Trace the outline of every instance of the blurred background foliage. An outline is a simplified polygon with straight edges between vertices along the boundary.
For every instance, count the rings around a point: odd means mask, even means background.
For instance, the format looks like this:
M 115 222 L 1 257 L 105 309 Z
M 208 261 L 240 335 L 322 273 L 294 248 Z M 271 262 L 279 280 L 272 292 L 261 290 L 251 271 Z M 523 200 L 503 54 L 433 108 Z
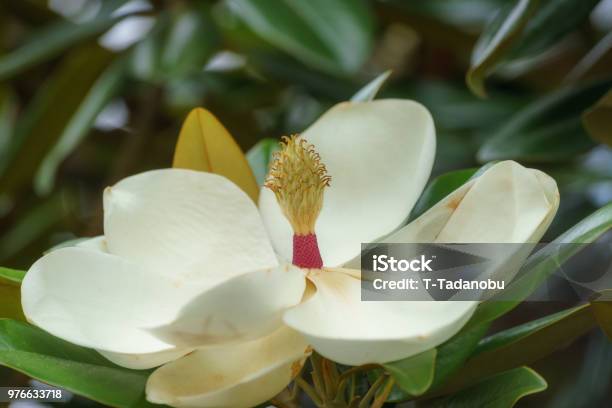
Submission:
M 191 109 L 201 105 L 215 114 L 254 161 L 266 161 L 273 144 L 267 139 L 302 131 L 331 105 L 348 99 L 365 84 L 388 69 L 392 72 L 378 96 L 418 99 L 431 110 L 437 127 L 438 147 L 433 176 L 453 170 L 479 166 L 491 160 L 513 159 L 548 172 L 560 183 L 561 207 L 547 238 L 554 237 L 612 199 L 612 0 L 233 0 L 222 1 L 152 0 L 0 0 L 0 265 L 25 269 L 45 250 L 68 239 L 101 233 L 101 190 L 126 175 L 149 169 L 170 166 L 180 124 Z M 564 354 L 568 358 L 544 360 L 540 369 L 555 392 L 538 395 L 530 400 L 560 406 L 585 406 L 610 397 L 612 354 L 608 342 L 595 334 Z M 517 323 L 525 319 L 526 305 L 507 317 Z

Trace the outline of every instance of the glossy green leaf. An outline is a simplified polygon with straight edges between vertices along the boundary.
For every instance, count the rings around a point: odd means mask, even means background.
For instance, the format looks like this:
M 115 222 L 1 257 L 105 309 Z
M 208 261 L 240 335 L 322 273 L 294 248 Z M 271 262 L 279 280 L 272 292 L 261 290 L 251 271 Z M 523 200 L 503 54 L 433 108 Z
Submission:
M 481 339 L 488 329 L 489 325 L 487 322 L 476 326 L 468 327 L 463 328 L 460 332 L 444 343 L 436 347 L 436 355 L 433 378 L 428 388 L 434 390 L 444 383 L 449 376 L 459 369 L 473 352 Z M 397 402 L 412 399 L 414 395 L 401 389 L 396 387 L 391 394 L 388 400 L 390 402 Z
M 577 28 L 588 19 L 593 9 L 601 0 L 567 0 L 547 1 L 539 0 L 537 11 L 529 21 L 522 34 L 520 39 L 512 50 L 508 57 L 509 61 L 516 61 L 530 57 L 539 55 L 554 45 L 566 35 Z
M 401 360 L 389 363 L 383 364 L 383 366 L 392 376 L 399 387 L 404 391 L 411 395 L 416 396 L 423 394 L 431 385 L 433 381 L 437 350 L 435 348 L 426 351 L 414 356 Z
M 486 333 L 489 328 L 489 323 L 481 323 L 483 324 L 473 326 L 465 327 L 456 335 L 441 345 L 437 347 L 438 351 L 435 369 L 435 376 L 432 384 L 432 388 L 439 386 L 452 374 L 457 371 L 472 354 L 476 348 L 479 342 Z
M 171 16 L 171 22 L 167 33 L 161 46 L 160 61 L 160 67 L 166 77 L 174 77 L 191 74 L 199 73 L 217 46 L 218 37 L 208 11 L 208 7 L 202 6 L 184 10 Z
M 104 15 L 87 22 L 81 24 L 77 24 L 67 21 L 61 21 L 41 29 L 32 35 L 28 42 L 11 53 L 3 55 L 0 59 L 0 81 L 8 78 L 18 73 L 60 53 L 66 49 L 104 32 L 124 16 L 112 17 L 108 15 Z
M 144 401 L 144 389 L 149 372 L 125 369 L 114 365 L 93 350 L 77 346 L 54 337 L 39 329 L 27 324 L 6 319 L 0 319 L 0 364 L 18 371 L 33 378 L 55 386 L 61 387 L 70 391 L 106 405 L 122 407 L 154 406 Z
M 279 142 L 277 139 L 267 138 L 259 141 L 246 153 L 246 157 L 257 181 L 258 185 L 263 185 L 266 176 L 268 172 L 270 163 L 273 158 L 273 154 L 280 149 Z
M 532 394 L 543 391 L 547 388 L 547 383 L 541 376 L 531 369 L 527 367 L 519 367 L 496 375 L 486 379 L 470 387 L 449 396 L 417 404 L 419 408 L 469 408 L 473 407 L 502 408 L 510 408 L 514 406 L 519 399 Z
M 504 293 L 504 298 L 514 300 L 499 300 L 494 297 L 481 303 L 467 325 L 475 325 L 493 320 L 510 311 L 545 281 L 550 274 L 556 270 L 566 261 L 583 248 L 581 245 L 557 245 L 561 243 L 585 244 L 593 242 L 612 228 L 612 202 L 595 212 L 578 223 L 547 245 L 528 258 L 524 265 L 519 277 L 508 286 Z
M 598 100 L 612 86 L 612 80 L 609 79 L 578 86 L 570 86 L 554 92 L 529 104 L 501 125 L 495 133 L 481 146 L 477 156 L 478 160 L 483 163 L 493 160 L 511 159 L 532 162 L 555 162 L 572 158 L 595 145 L 582 127 L 581 116 L 582 112 Z
M 484 86 L 484 80 L 486 76 L 499 62 L 503 55 L 511 49 L 515 40 L 519 36 L 537 7 L 538 0 L 517 0 L 513 7 L 508 7 L 502 12 L 500 12 L 484 31 L 474 49 L 471 60 L 471 66 L 466 76 L 466 81 L 469 88 L 477 95 L 481 97 L 487 96 Z
M 232 0 L 230 4 L 233 11 L 241 17 L 252 30 L 268 42 L 312 67 L 336 74 L 351 73 L 359 69 L 369 55 L 372 43 L 373 24 L 367 3 L 361 0 L 312 0 L 308 1 L 292 0 L 280 0 L 272 2 L 265 0 Z
M 599 0 L 567 0 L 551 1 L 529 0 L 518 0 L 511 4 L 507 4 L 490 22 L 481 35 L 473 52 L 471 66 L 466 77 L 467 84 L 474 93 L 482 97 L 486 94 L 484 86 L 484 81 L 486 76 L 497 69 L 518 63 L 529 66 L 524 62 L 537 57 L 554 45 L 566 35 L 577 28 L 587 19 Z
M 65 57 L 62 63 L 47 81 L 43 88 L 39 90 L 35 98 L 24 113 L 9 146 L 3 153 L 0 163 L 0 192 L 11 191 L 22 187 L 31 181 L 40 164 L 64 133 L 67 125 L 74 116 L 95 83 L 114 57 L 111 53 L 96 45 L 90 45 L 75 50 Z
M 612 146 L 612 90 L 609 90 L 600 100 L 583 114 L 582 118 L 584 126 L 592 138 L 596 141 Z
M 489 376 L 509 369 L 532 363 L 554 352 L 564 348 L 576 339 L 594 328 L 597 323 L 590 304 L 586 304 L 560 312 L 502 331 L 484 339 L 480 342 L 473 355 L 457 373 L 445 384 L 442 392 L 453 392 Z
M 388 0 L 384 3 L 389 3 L 407 13 L 413 13 L 419 17 L 425 17 L 437 20 L 449 24 L 472 29 L 480 26 L 485 23 L 490 16 L 495 13 L 498 7 L 508 0 L 438 0 L 416 1 L 394 0 Z
M 125 75 L 125 60 L 118 60 L 100 75 L 72 116 L 53 147 L 47 154 L 37 171 L 34 181 L 34 186 L 37 192 L 44 194 L 49 193 L 53 187 L 57 169 L 63 160 L 69 155 L 88 133 L 98 115 L 115 95 Z
M 8 268 L 4 267 L 0 267 L 0 281 L 5 281 L 13 283 L 19 285 L 22 281 L 25 276 L 25 271 Z
M 532 343 L 538 347 L 555 347 L 560 340 L 563 343 L 570 338 L 582 335 L 586 331 L 595 325 L 595 320 L 591 315 L 590 304 L 585 304 L 543 317 L 515 327 L 497 333 L 482 340 L 474 351 L 473 357 L 483 353 L 498 351 L 511 345 L 525 345 L 524 352 L 524 358 L 528 358 L 527 356 L 533 349 L 528 346 Z
M 372 101 L 376 96 L 380 90 L 391 74 L 390 69 L 375 78 L 370 82 L 360 89 L 350 100 L 353 102 L 361 102 Z

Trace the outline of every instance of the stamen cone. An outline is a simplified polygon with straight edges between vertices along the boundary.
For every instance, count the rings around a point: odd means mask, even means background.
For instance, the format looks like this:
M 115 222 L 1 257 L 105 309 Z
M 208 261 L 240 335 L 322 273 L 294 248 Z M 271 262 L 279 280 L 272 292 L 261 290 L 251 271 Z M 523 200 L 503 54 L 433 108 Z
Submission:
M 270 171 L 264 186 L 273 191 L 284 214 L 292 225 L 295 234 L 300 235 L 313 234 L 316 220 L 322 208 L 324 187 L 328 187 L 331 179 L 325 167 L 320 161 L 320 157 L 311 144 L 296 134 L 289 137 L 283 137 L 281 141 L 281 151 L 274 153 L 274 160 L 271 166 Z
M 329 186 L 331 178 L 312 145 L 297 135 L 281 138 L 281 150 L 275 154 L 268 176 L 264 185 L 273 191 L 284 214 L 290 223 L 294 232 L 293 247 L 293 263 L 298 266 L 306 268 L 322 268 L 322 262 L 315 233 L 315 224 L 322 208 L 324 188 Z

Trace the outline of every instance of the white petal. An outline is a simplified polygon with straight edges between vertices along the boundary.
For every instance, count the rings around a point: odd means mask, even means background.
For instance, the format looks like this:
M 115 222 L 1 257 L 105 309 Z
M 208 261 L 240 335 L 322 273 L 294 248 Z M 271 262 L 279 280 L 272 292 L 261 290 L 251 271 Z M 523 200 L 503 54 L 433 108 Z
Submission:
M 436 346 L 454 335 L 467 321 L 476 307 L 476 302 L 396 301 L 361 301 L 361 283 L 358 278 L 333 270 L 322 270 L 310 276 L 317 289 L 316 294 L 307 301 L 286 312 L 284 320 L 288 326 L 302 333 L 317 352 L 334 361 L 349 365 L 359 365 L 369 363 L 383 363 L 409 357 Z
M 133 261 L 150 269 L 154 269 L 172 276 L 180 275 L 191 280 L 206 276 L 212 273 L 232 276 L 247 271 L 263 269 L 277 265 L 277 261 L 256 208 L 248 196 L 229 180 L 215 174 L 179 169 L 166 169 L 146 172 L 129 177 L 106 189 L 104 196 L 104 227 L 108 248 L 111 253 Z
M 161 338 L 173 344 L 183 347 L 195 347 L 208 344 L 257 338 L 278 328 L 282 323 L 282 314 L 286 309 L 299 303 L 305 291 L 306 281 L 302 269 L 286 264 L 275 268 L 248 273 L 223 282 L 204 291 L 184 306 L 175 320 L 162 327 L 157 328 L 152 331 Z
M 188 299 L 198 293 L 198 289 L 188 285 L 182 285 L 178 279 L 173 280 L 144 270 L 132 262 L 96 250 L 74 247 L 67 247 L 49 253 L 35 263 L 27 273 L 22 284 L 22 307 L 29 321 L 56 336 L 79 345 L 111 352 L 144 354 L 175 349 L 174 345 L 166 343 L 149 332 L 148 328 L 158 326 L 174 318 L 181 305 Z
M 76 247 L 87 248 L 95 250 L 102 252 L 108 252 L 108 250 L 105 237 L 103 236 L 97 236 L 92 238 L 84 239 L 80 241 L 75 244 Z
M 528 169 L 513 161 L 504 161 L 494 165 L 477 178 L 471 180 L 451 193 L 418 218 L 406 226 L 384 238 L 380 242 L 399 243 L 439 242 L 444 243 L 529 243 L 538 242 L 548 228 L 557 211 L 559 203 L 559 194 L 555 181 L 549 176 L 538 170 Z M 360 269 L 360 257 L 355 257 L 345 266 Z
M 316 232 L 325 266 L 339 265 L 358 254 L 361 242 L 370 242 L 394 230 L 405 220 L 426 183 L 432 167 L 435 151 L 435 130 L 431 116 L 425 107 L 413 101 L 405 100 L 377 100 L 372 102 L 354 103 L 346 102 L 335 106 L 301 135 L 315 147 L 332 178 L 331 185 L 325 192 L 323 208 L 316 226 Z M 291 259 L 292 249 L 292 232 L 289 224 L 282 214 L 273 194 L 268 189 L 263 189 L 260 198 L 260 210 L 276 250 L 287 259 Z
M 166 363 L 177 359 L 191 352 L 193 350 L 191 349 L 178 348 L 165 351 L 145 354 L 130 354 L 116 353 L 100 350 L 97 351 L 103 356 L 115 364 L 132 369 L 147 369 L 160 366 Z
M 232 408 L 251 407 L 268 400 L 283 390 L 297 373 L 309 353 L 306 342 L 302 336 L 286 327 L 282 327 L 270 335 L 250 342 L 224 346 L 215 346 L 202 349 L 157 369 L 149 378 L 146 390 L 147 398 L 150 402 L 170 405 L 176 407 L 201 407 Z

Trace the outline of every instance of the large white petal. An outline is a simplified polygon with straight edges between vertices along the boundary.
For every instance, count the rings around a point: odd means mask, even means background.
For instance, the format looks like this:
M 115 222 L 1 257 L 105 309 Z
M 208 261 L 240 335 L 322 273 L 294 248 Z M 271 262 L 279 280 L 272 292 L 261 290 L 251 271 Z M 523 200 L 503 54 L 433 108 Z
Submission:
M 213 274 L 236 275 L 244 272 L 276 266 L 277 261 L 256 208 L 251 199 L 237 186 L 225 178 L 214 174 L 181 169 L 167 169 L 146 172 L 124 179 L 115 185 L 106 189 L 104 195 L 104 229 L 109 252 L 131 260 L 150 269 L 155 269 L 172 276 L 182 276 L 191 280 Z
M 299 334 L 283 326 L 268 336 L 250 342 L 204 348 L 158 369 L 149 377 L 146 390 L 147 398 L 150 402 L 170 405 L 176 407 L 197 407 L 232 408 L 251 407 L 267 401 L 285 388 L 297 373 L 309 352 L 305 339 Z
M 131 262 L 110 254 L 86 248 L 68 247 L 51 252 L 37 261 L 26 274 L 21 289 L 23 310 L 29 321 L 56 336 L 76 344 L 110 352 L 143 354 L 174 350 L 175 346 L 157 338 L 148 329 L 165 323 L 173 318 L 184 301 L 198 293 L 197 289 L 168 278 L 152 273 Z
M 359 365 L 369 363 L 383 363 L 397 360 L 420 353 L 445 341 L 457 332 L 469 318 L 475 309 L 476 302 L 396 301 L 361 301 L 361 281 L 357 277 L 333 270 L 324 270 L 313 273 L 310 277 L 318 291 L 309 300 L 287 311 L 284 320 L 287 325 L 302 333 L 317 352 L 334 361 L 349 365 Z
M 478 177 L 469 181 L 451 193 L 418 218 L 406 226 L 384 238 L 379 242 L 394 243 L 425 243 L 429 242 L 450 243 L 531 243 L 538 242 L 548 228 L 557 211 L 559 203 L 559 194 L 556 183 L 551 177 L 540 171 L 526 168 L 513 161 L 504 161 L 494 165 Z M 360 257 L 355 257 L 345 266 L 360 269 Z
M 117 362 L 125 361 L 125 366 L 154 366 L 173 355 L 186 354 L 193 346 L 254 338 L 274 330 L 281 325 L 281 314 L 287 308 L 300 302 L 305 289 L 305 280 L 301 269 L 288 265 L 246 273 L 228 280 L 213 280 L 194 283 L 145 270 L 133 263 L 113 255 L 94 250 L 73 247 L 60 249 L 45 256 L 35 263 L 28 272 L 22 286 L 22 301 L 25 314 L 32 323 L 59 337 L 80 345 L 97 349 L 110 359 Z
M 181 347 L 193 347 L 231 341 L 243 341 L 259 337 L 275 330 L 282 324 L 282 314 L 286 309 L 299 303 L 303 296 L 306 286 L 305 276 L 301 269 L 289 264 L 285 264 L 275 268 L 247 273 L 210 287 L 184 305 L 175 319 L 162 327 L 155 328 L 153 332 L 164 340 Z
M 324 264 L 330 266 L 340 265 L 358 254 L 361 242 L 370 242 L 394 230 L 405 220 L 421 192 L 430 174 L 435 152 L 435 131 L 433 121 L 427 109 L 415 101 L 390 99 L 359 103 L 347 102 L 337 105 L 326 113 L 301 135 L 315 147 L 332 178 L 330 187 L 325 191 L 323 208 L 315 228 Z M 292 249 L 292 229 L 282 213 L 272 192 L 263 188 L 260 197 L 260 210 L 276 250 L 287 259 L 291 259 Z
M 115 364 L 128 368 L 135 369 L 147 369 L 159 366 L 168 362 L 176 359 L 192 351 L 192 349 L 183 347 L 162 351 L 143 354 L 132 354 L 118 353 L 102 350 L 97 350 L 100 354 Z M 104 253 L 109 253 L 106 244 L 106 240 L 104 236 L 96 236 L 98 237 L 87 238 L 77 242 L 74 246 L 93 250 Z
M 160 366 L 166 363 L 177 359 L 193 351 L 192 349 L 182 348 L 178 348 L 169 350 L 152 353 L 142 354 L 129 354 L 109 352 L 109 351 L 98 350 L 99 353 L 110 361 L 121 366 L 132 369 L 147 369 Z

